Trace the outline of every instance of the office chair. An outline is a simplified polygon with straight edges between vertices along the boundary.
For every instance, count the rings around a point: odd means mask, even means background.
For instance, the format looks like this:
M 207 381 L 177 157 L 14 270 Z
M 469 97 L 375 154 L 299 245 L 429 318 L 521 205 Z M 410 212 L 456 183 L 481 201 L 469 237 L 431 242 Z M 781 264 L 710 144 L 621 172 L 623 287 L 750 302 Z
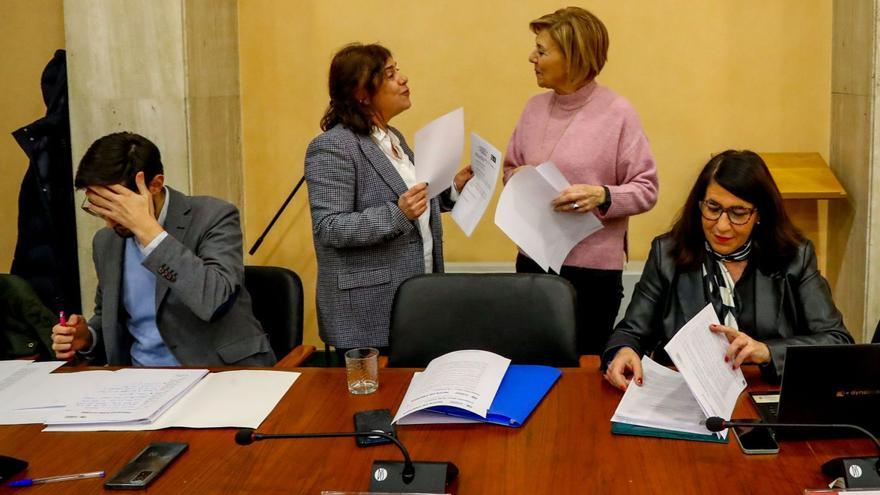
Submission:
M 245 266 L 245 277 L 244 284 L 252 299 L 253 313 L 269 337 L 271 346 L 278 359 L 277 367 L 297 367 L 315 350 L 314 346 L 303 346 L 303 289 L 301 280 L 296 273 L 283 267 L 265 266 Z
M 494 274 L 433 274 L 416 276 L 400 285 L 393 302 L 390 326 L 390 348 L 388 367 L 424 367 L 434 358 L 455 350 L 474 349 L 487 350 L 511 359 L 515 364 L 541 364 L 555 366 L 578 366 L 576 340 L 575 291 L 569 282 L 554 275 L 498 273 Z
M 877 344 L 880 343 L 880 322 L 878 322 L 877 326 L 874 333 L 871 343 Z

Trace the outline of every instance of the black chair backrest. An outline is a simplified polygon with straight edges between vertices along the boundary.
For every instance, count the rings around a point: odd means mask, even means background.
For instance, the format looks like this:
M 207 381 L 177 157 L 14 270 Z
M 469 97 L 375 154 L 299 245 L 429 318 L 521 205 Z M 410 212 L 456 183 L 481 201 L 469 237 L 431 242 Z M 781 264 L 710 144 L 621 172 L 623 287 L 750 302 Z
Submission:
M 878 324 L 875 330 L 872 341 L 871 342 L 877 344 L 875 343 L 880 343 L 880 322 L 878 322 Z
M 434 358 L 456 350 L 474 349 L 487 350 L 511 359 L 513 363 L 561 366 L 578 366 L 576 340 L 575 291 L 569 282 L 555 275 L 498 273 L 494 274 L 431 274 L 414 277 L 401 284 L 395 296 L 391 317 L 389 367 L 424 367 Z
M 254 314 L 269 337 L 271 345 L 278 359 L 283 358 L 291 350 L 302 343 L 303 335 L 303 289 L 301 280 L 296 273 L 286 268 L 270 266 L 245 266 L 245 277 L 244 284 L 251 297 Z

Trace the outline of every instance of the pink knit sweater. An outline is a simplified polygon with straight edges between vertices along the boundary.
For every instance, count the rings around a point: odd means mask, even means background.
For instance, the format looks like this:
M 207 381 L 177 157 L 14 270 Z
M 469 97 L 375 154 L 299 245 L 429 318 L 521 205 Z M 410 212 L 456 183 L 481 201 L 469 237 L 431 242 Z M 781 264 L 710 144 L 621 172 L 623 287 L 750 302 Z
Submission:
M 571 184 L 605 185 L 610 189 L 612 205 L 604 215 L 594 209 L 605 228 L 586 238 L 572 249 L 563 265 L 587 268 L 621 270 L 625 260 L 628 217 L 651 209 L 657 201 L 658 185 L 655 162 L 636 112 L 624 98 L 593 81 L 570 95 L 556 95 L 552 91 L 535 96 L 528 101 L 510 140 L 504 162 L 504 183 L 508 180 L 514 168 L 524 165 L 538 165 L 549 160 L 555 164 Z

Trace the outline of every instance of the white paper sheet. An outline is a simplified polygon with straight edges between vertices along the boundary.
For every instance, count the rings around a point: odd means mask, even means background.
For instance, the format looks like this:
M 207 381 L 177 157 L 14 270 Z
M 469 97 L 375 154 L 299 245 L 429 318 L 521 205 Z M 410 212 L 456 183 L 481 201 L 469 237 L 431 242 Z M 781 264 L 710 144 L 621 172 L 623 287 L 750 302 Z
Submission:
M 720 324 L 712 304 L 708 305 L 683 326 L 667 344 L 664 348 L 687 383 L 693 395 L 701 407 L 706 417 L 718 416 L 726 420 L 730 419 L 740 393 L 746 388 L 747 384 L 740 367 L 733 371 L 731 364 L 723 361 L 729 344 L 723 334 L 712 333 L 709 329 L 710 324 Z M 726 438 L 726 428 L 721 434 Z
M 447 406 L 460 408 L 485 418 L 511 360 L 490 352 L 474 350 L 463 350 L 446 354 L 431 361 L 425 371 L 414 376 L 392 423 L 414 412 L 436 406 Z
M 75 402 L 85 393 L 106 385 L 111 380 L 114 372 L 109 370 L 93 370 L 87 371 L 48 374 L 39 381 L 36 386 L 25 391 L 17 397 L 13 405 L 13 409 L 63 408 Z
M 22 368 L 26 367 L 33 361 L 25 360 L 2 360 L 0 363 L 0 383 L 2 383 L 6 378 L 15 373 Z
M 209 374 L 154 422 L 150 424 L 53 425 L 43 430 L 48 432 L 71 431 L 140 431 L 155 430 L 172 427 L 199 428 L 220 428 L 225 427 L 248 428 L 258 428 L 301 374 L 296 372 L 261 370 L 240 370 L 215 373 Z
M 414 141 L 415 149 L 415 167 L 417 182 L 428 182 L 428 199 L 433 198 L 451 186 L 454 177 L 459 167 L 464 147 L 464 113 L 463 108 L 459 108 L 436 119 L 420 129 L 416 132 Z
M 629 384 L 611 420 L 613 422 L 706 435 L 710 434 L 704 424 L 706 417 L 681 374 L 658 364 L 647 356 L 642 357 L 643 385 Z
M 17 393 L 17 389 L 24 387 L 32 387 L 34 383 L 42 379 L 56 369 L 65 364 L 65 361 L 50 361 L 42 362 L 16 361 L 2 361 L 2 367 L 0 367 L 0 408 L 4 408 L 13 403 Z
M 21 361 L 0 361 L 0 425 L 42 423 L 51 413 L 57 413 L 58 409 L 32 409 L 18 410 L 23 405 L 27 405 L 26 399 L 42 392 L 42 384 L 53 371 L 66 363 L 62 361 L 39 362 Z
M 461 228 L 466 236 L 470 236 L 484 214 L 495 190 L 502 161 L 502 153 L 475 133 L 471 133 L 471 164 L 474 175 L 465 186 L 451 212 L 451 216 Z
M 52 418 L 46 423 L 53 424 L 137 423 L 147 423 L 155 421 L 165 410 L 178 400 L 209 372 L 204 369 L 155 369 L 128 368 L 117 370 L 104 386 L 87 392 Z
M 569 184 L 551 161 L 536 167 L 525 166 L 510 178 L 500 196 L 495 216 L 495 223 L 505 234 L 544 270 L 551 268 L 559 274 L 562 265 L 572 248 L 588 236 L 601 229 L 603 225 L 593 213 L 579 214 L 554 211 L 551 203 Z

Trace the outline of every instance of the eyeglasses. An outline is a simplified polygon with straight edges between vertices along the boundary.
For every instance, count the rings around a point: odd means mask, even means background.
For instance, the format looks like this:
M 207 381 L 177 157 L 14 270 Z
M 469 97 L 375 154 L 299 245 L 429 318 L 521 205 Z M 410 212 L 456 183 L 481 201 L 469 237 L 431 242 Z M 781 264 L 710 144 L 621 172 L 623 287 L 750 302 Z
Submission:
M 103 217 L 99 214 L 93 211 L 89 208 L 90 202 L 87 196 L 82 203 L 80 207 L 81 209 L 90 215 L 98 218 L 102 218 Z
M 742 225 L 747 224 L 757 208 L 749 208 L 736 206 L 725 208 L 715 202 L 711 201 L 700 201 L 699 205 L 703 218 L 713 221 L 719 220 L 722 214 L 726 213 L 730 223 L 736 225 Z

